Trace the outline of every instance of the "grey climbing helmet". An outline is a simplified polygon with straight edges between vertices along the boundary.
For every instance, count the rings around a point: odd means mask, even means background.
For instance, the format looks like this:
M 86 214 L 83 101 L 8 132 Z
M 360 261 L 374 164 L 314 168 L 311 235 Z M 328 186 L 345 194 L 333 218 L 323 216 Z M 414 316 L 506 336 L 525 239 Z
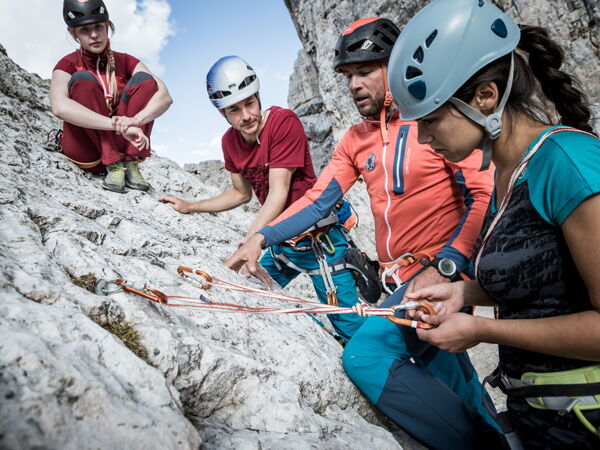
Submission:
M 501 134 L 501 115 L 511 90 L 513 70 L 512 62 L 506 89 L 496 111 L 487 117 L 452 95 L 477 72 L 491 62 L 513 51 L 520 41 L 520 28 L 508 15 L 487 0 L 435 0 L 415 15 L 404 28 L 392 51 L 388 65 L 389 87 L 403 119 L 408 120 L 418 119 L 432 112 L 448 101 L 468 117 L 483 127 L 486 132 L 483 169 L 488 167 L 491 150 L 491 142 Z
M 212 66 L 207 75 L 207 90 L 210 100 L 215 107 L 220 110 L 232 105 L 253 95 L 258 93 L 260 86 L 259 80 L 256 73 L 248 63 L 238 56 L 226 56 L 221 58 Z
M 64 0 L 63 5 L 63 18 L 68 27 L 74 28 L 81 26 L 99 23 L 103 23 L 109 21 L 109 17 L 107 9 L 103 1 L 101 0 Z

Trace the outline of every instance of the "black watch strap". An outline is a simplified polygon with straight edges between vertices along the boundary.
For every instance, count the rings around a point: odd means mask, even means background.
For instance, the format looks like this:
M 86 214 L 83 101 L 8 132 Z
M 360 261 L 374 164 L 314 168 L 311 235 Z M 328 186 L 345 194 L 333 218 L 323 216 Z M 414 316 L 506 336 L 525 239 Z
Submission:
M 441 275 L 453 281 L 461 277 L 456 264 L 452 259 L 448 258 L 444 258 L 434 257 L 434 259 L 430 261 L 429 265 L 435 267 L 440 274 Z

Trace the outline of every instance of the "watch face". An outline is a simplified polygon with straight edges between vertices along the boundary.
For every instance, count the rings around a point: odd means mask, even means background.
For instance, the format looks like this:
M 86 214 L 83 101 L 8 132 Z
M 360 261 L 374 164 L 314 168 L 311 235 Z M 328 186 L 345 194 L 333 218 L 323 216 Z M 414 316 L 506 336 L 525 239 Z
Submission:
M 457 270 L 455 262 L 450 259 L 446 258 L 443 258 L 439 260 L 438 267 L 440 274 L 446 277 L 451 277 L 455 275 Z

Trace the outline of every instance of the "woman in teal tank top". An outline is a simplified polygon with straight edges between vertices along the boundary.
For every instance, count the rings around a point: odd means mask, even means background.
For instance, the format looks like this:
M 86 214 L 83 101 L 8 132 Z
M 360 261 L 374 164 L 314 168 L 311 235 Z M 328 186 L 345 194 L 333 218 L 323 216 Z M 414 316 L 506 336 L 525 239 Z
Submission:
M 560 69 L 565 55 L 561 47 L 549 37 L 545 28 L 517 25 L 493 4 L 483 0 L 435 0 L 418 13 L 405 27 L 390 58 L 390 88 L 406 120 L 418 119 L 420 143 L 427 143 L 452 162 L 460 161 L 479 148 L 483 154 L 482 170 L 495 164 L 495 190 L 474 255 L 476 280 L 435 286 L 410 293 L 409 299 L 429 299 L 440 308 L 438 316 L 414 314 L 437 328 L 418 331 L 419 338 L 448 351 L 459 353 L 482 342 L 499 344 L 498 382 L 508 394 L 508 417 L 513 433 L 506 432 L 511 448 L 519 448 L 515 433 L 525 448 L 599 448 L 600 416 L 600 217 L 600 144 L 591 127 L 589 102 L 572 77 Z M 500 320 L 487 319 L 458 312 L 465 305 L 494 305 Z M 535 381 L 553 385 L 544 390 L 531 388 Z

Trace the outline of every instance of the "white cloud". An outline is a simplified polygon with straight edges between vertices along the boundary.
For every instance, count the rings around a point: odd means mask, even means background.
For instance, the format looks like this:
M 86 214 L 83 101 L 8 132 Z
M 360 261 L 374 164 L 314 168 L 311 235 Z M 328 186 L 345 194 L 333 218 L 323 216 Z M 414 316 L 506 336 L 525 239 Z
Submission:
M 288 82 L 289 82 L 290 75 L 282 72 L 277 71 L 273 73 L 272 72 L 272 77 L 277 80 L 283 81 L 287 83 Z
M 216 159 L 223 159 L 221 144 L 222 140 L 222 135 L 215 133 L 211 137 L 208 141 L 202 141 L 193 146 L 189 153 L 189 154 L 194 156 L 194 158 L 199 160 Z
M 155 122 L 153 126 L 152 132 L 154 133 L 163 134 L 168 134 L 169 132 L 169 128 L 161 125 L 159 122 Z
M 44 78 L 49 78 L 53 68 L 60 58 L 76 49 L 77 45 L 71 38 L 62 19 L 62 1 L 30 0 L 26 2 L 15 0 L 1 0 L 0 5 L 0 42 L 7 50 L 10 57 L 28 71 L 37 73 Z M 142 60 L 152 72 L 161 75 L 164 69 L 160 62 L 160 52 L 166 44 L 168 37 L 174 34 L 174 24 L 170 19 L 171 9 L 167 0 L 105 0 L 111 19 L 116 27 L 116 32 L 111 39 L 112 47 L 118 51 L 132 54 Z
M 205 140 L 191 140 L 186 136 L 179 136 L 173 140 L 173 136 L 166 136 L 161 133 L 153 133 L 152 142 L 152 148 L 161 156 L 176 160 L 179 164 L 192 163 L 196 163 L 203 160 L 223 160 L 223 156 L 221 146 L 221 141 L 222 135 L 218 133 L 211 134 L 209 138 Z

